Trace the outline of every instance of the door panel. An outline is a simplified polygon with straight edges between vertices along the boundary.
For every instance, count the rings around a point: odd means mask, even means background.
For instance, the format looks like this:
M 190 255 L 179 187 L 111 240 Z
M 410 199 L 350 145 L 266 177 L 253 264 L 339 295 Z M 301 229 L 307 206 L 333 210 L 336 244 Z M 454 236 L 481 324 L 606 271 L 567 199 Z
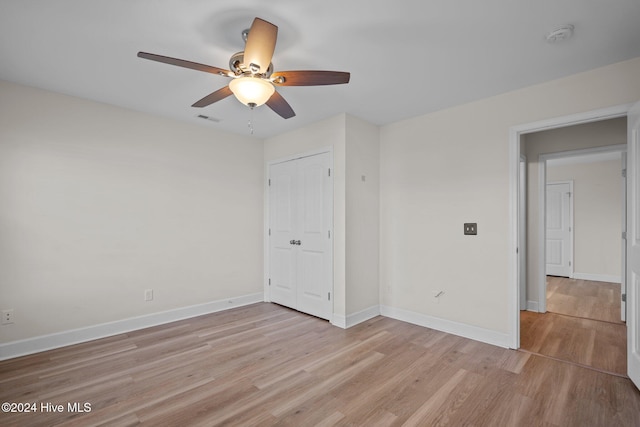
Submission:
M 301 165 L 303 177 L 302 183 L 303 185 L 303 220 L 302 224 L 304 233 L 319 233 L 324 229 L 323 224 L 323 200 L 322 196 L 323 192 L 323 182 L 327 173 L 327 169 L 320 164 L 316 163 L 316 158 L 311 163 L 306 159 L 301 159 Z
M 627 209 L 627 218 L 629 222 L 627 230 L 632 232 L 627 237 L 627 277 L 628 281 L 626 286 L 627 310 L 627 363 L 628 375 L 635 385 L 640 388 L 640 169 L 640 102 L 632 107 L 627 116 L 628 130 L 628 145 L 627 186 L 628 190 Z
M 547 184 L 546 195 L 546 274 L 567 277 L 571 277 L 572 273 L 571 258 L 572 260 L 571 197 L 572 190 L 571 183 L 551 183 Z
M 331 319 L 333 305 L 329 295 L 332 290 L 333 275 L 332 266 L 332 242 L 329 235 L 332 225 L 333 208 L 332 203 L 333 184 L 329 174 L 330 158 L 329 152 L 318 155 L 303 158 L 298 161 L 302 187 L 301 206 L 302 213 L 301 217 L 299 257 L 298 303 L 298 310 L 326 319 Z
M 295 179 L 296 169 L 291 164 L 282 163 L 271 166 L 270 171 L 270 234 L 270 297 L 271 301 L 287 306 L 295 305 L 296 297 L 296 291 L 295 287 L 296 277 L 294 246 L 289 243 L 293 238 L 295 225 L 294 218 L 296 214 L 295 197 Z

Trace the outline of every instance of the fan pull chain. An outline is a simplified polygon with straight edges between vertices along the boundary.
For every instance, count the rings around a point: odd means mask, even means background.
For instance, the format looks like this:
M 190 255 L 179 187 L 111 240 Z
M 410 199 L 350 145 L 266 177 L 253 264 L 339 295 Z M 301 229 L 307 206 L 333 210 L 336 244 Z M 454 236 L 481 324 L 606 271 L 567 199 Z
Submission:
M 248 126 L 250 134 L 253 135 L 254 133 L 254 129 L 252 121 L 253 121 L 253 117 L 254 105 L 249 104 L 251 112 L 250 113 L 250 117 L 248 121 Z

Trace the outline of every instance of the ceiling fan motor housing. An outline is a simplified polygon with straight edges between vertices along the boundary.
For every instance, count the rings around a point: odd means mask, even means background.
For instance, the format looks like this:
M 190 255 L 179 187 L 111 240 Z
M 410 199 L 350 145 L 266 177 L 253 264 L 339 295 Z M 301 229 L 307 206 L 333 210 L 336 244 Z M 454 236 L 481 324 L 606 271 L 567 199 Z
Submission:
M 254 74 L 248 64 L 244 64 L 244 52 L 242 51 L 236 53 L 232 55 L 229 61 L 229 67 L 232 72 L 237 76 L 248 73 Z M 259 75 L 265 78 L 269 78 L 273 72 L 273 65 L 271 62 L 266 72 Z

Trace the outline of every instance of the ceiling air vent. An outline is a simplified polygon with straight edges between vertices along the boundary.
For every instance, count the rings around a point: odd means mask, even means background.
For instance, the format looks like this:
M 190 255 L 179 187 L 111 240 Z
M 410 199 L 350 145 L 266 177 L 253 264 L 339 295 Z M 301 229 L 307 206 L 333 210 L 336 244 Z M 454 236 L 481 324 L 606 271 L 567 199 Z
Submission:
M 221 120 L 217 118 L 204 115 L 198 115 L 195 117 L 202 119 L 208 120 L 215 123 L 219 123 Z

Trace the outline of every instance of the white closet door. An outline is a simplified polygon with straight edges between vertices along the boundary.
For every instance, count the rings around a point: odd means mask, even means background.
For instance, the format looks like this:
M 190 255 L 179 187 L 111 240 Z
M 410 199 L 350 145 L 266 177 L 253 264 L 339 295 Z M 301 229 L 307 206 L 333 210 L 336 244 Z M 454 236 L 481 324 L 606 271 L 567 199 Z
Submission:
M 331 153 L 324 153 L 273 165 L 270 169 L 270 225 L 271 229 L 270 244 L 270 285 L 271 301 L 326 319 L 330 319 L 332 312 L 333 265 L 332 242 L 333 182 L 330 174 L 331 160 Z
M 329 174 L 330 154 L 324 153 L 319 155 L 298 159 L 298 175 L 300 194 L 298 201 L 298 227 L 296 240 L 300 242 L 297 246 L 297 309 L 304 312 L 326 319 L 330 319 L 332 312 L 332 303 L 331 298 L 333 270 L 332 265 L 332 247 L 330 233 L 332 226 L 332 180 Z
M 295 308 L 296 304 L 296 277 L 295 246 L 290 243 L 296 233 L 297 197 L 297 165 L 293 162 L 285 162 L 270 166 L 270 189 L 269 193 L 270 219 L 270 258 L 269 262 L 270 268 L 270 298 L 272 302 Z

